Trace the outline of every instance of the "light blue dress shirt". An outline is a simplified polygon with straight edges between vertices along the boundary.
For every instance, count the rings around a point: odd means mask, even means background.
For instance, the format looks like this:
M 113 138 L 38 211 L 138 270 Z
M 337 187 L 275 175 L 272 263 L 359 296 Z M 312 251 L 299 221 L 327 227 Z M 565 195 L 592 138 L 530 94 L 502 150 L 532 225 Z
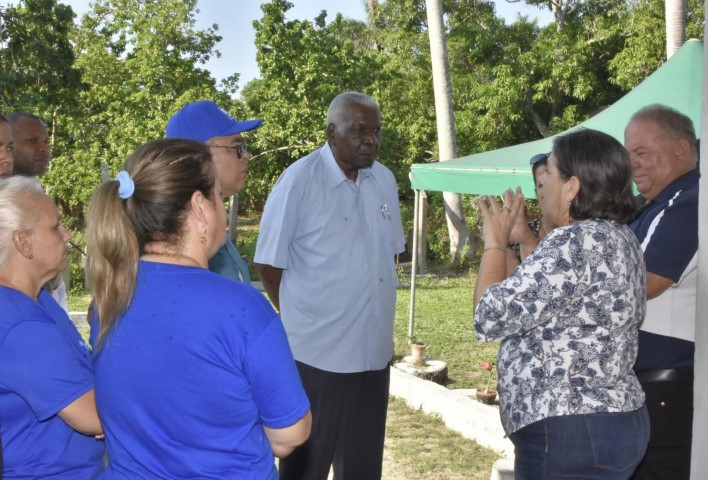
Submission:
M 284 270 L 280 287 L 281 315 L 295 359 L 319 369 L 339 373 L 349 373 L 384 369 L 393 356 L 393 327 L 398 281 L 395 265 L 395 255 L 404 251 L 405 241 L 401 219 L 396 181 L 390 170 L 376 161 L 371 168 L 359 170 L 357 182 L 348 180 L 334 158 L 329 145 L 323 147 L 296 162 L 283 172 L 268 198 L 262 218 L 254 261 Z

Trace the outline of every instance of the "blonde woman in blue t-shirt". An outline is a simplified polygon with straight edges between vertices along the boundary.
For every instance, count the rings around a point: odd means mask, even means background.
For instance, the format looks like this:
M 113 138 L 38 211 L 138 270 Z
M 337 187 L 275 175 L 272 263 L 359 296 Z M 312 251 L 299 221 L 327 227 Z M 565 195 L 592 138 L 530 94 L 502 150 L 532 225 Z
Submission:
M 94 398 L 94 378 L 89 349 L 65 312 L 43 286 L 66 268 L 70 235 L 62 224 L 57 208 L 34 178 L 15 176 L 0 180 L 0 431 L 3 452 L 1 477 L 7 480 L 32 478 L 74 480 L 94 480 L 103 470 L 103 443 L 93 438 L 102 431 Z

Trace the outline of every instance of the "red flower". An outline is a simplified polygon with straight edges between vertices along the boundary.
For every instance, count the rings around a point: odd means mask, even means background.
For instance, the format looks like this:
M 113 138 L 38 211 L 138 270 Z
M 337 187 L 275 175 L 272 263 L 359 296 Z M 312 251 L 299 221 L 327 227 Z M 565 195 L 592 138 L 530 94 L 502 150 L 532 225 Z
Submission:
M 488 372 L 487 377 L 487 381 L 486 386 L 484 390 L 485 393 L 488 393 L 490 391 L 492 380 L 492 370 L 495 364 L 493 362 L 485 361 L 484 361 L 482 365 L 483 369 L 487 371 Z

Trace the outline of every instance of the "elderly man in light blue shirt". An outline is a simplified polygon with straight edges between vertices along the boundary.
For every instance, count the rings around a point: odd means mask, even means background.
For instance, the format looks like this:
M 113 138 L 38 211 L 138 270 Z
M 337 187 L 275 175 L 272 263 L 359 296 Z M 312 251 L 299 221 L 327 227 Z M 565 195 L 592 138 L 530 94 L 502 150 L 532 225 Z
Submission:
M 398 281 L 394 257 L 406 248 L 400 213 L 396 181 L 390 170 L 375 160 L 380 141 L 381 115 L 374 100 L 360 93 L 348 92 L 337 96 L 329 107 L 327 118 L 327 144 L 290 166 L 280 177 L 267 200 L 261 223 L 254 262 L 269 296 L 281 315 L 315 418 L 310 440 L 279 464 L 281 479 L 325 480 L 332 464 L 337 476 L 343 479 L 380 478 L 389 382 L 389 363 L 393 355 L 393 325 Z

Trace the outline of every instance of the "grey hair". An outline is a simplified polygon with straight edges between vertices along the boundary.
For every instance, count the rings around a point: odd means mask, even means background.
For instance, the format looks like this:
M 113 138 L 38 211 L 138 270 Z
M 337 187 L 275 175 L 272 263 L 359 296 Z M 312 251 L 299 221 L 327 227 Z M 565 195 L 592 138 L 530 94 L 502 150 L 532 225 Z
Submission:
M 44 194 L 41 186 L 34 177 L 15 176 L 0 180 L 0 269 L 4 268 L 9 260 L 13 246 L 13 233 L 22 229 L 28 224 L 28 214 L 32 214 L 31 204 L 26 197 L 35 194 Z
M 678 111 L 672 108 L 662 104 L 651 104 L 640 109 L 631 117 L 630 122 L 637 119 L 654 121 L 665 133 L 666 135 L 675 140 L 687 140 L 691 147 L 691 157 L 695 162 L 698 158 L 698 154 L 697 139 L 694 126 L 692 121 L 689 117 Z
M 345 120 L 348 107 L 353 104 L 357 104 L 378 109 L 378 106 L 373 98 L 365 94 L 358 92 L 351 91 L 349 92 L 344 92 L 339 94 L 333 99 L 328 108 L 326 121 L 327 125 L 333 124 L 337 125 Z

